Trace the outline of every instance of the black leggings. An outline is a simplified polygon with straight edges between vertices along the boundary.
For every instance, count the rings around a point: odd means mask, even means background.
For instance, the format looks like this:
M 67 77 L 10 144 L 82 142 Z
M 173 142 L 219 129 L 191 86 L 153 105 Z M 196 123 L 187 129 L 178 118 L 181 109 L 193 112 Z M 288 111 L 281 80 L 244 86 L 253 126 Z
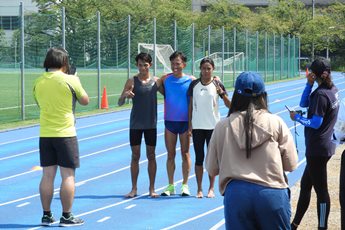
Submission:
M 205 140 L 208 147 L 208 145 L 212 135 L 213 130 L 194 129 L 192 131 L 193 142 L 196 159 L 195 160 L 195 165 L 202 166 L 204 161 L 205 155 L 204 150 Z
M 327 176 L 327 164 L 330 158 L 331 157 L 306 157 L 307 162 L 301 181 L 300 186 L 301 188 L 299 197 L 295 216 L 293 222 L 298 225 L 301 221 L 305 213 L 308 208 L 310 202 L 312 186 L 313 186 L 317 196 L 318 227 L 320 229 L 327 229 L 328 218 L 330 210 L 330 199 L 328 191 Z
M 345 230 L 345 150 L 344 150 L 341 157 L 341 161 L 340 176 L 340 183 L 339 187 L 340 191 L 339 192 L 339 196 L 341 211 L 341 229 L 344 230 Z

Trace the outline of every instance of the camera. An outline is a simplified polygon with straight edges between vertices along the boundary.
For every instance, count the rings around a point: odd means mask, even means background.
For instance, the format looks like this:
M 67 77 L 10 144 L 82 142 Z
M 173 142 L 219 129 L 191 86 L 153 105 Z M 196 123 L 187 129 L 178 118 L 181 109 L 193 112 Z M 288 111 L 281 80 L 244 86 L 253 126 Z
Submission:
M 68 74 L 71 75 L 75 75 L 76 71 L 76 67 L 74 65 L 70 65 L 68 69 Z
M 307 112 L 305 112 L 301 110 L 295 110 L 296 113 L 302 116 L 303 115 L 306 113 Z

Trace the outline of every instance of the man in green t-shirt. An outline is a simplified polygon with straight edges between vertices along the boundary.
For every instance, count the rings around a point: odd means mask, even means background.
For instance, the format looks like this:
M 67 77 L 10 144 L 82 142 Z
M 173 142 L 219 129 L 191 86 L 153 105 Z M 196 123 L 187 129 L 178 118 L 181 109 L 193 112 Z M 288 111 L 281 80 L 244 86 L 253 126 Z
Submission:
M 62 179 L 60 190 L 60 195 L 63 211 L 60 221 L 60 226 L 72 226 L 81 225 L 85 222 L 79 218 L 74 217 L 71 211 L 74 198 L 75 188 L 75 169 L 79 167 L 79 151 L 75 125 L 75 117 L 74 113 L 77 100 L 82 105 L 87 105 L 89 102 L 89 97 L 83 88 L 79 79 L 76 75 L 68 75 L 69 69 L 68 52 L 61 48 L 51 48 L 47 53 L 44 63 L 44 67 L 47 71 L 35 80 L 33 91 L 34 97 L 40 109 L 40 138 L 39 142 L 40 156 L 40 164 L 43 169 L 43 173 L 39 188 L 41 201 L 43 210 L 42 225 L 46 226 L 50 225 L 55 221 L 51 211 L 51 204 L 53 196 L 55 175 L 59 166 Z

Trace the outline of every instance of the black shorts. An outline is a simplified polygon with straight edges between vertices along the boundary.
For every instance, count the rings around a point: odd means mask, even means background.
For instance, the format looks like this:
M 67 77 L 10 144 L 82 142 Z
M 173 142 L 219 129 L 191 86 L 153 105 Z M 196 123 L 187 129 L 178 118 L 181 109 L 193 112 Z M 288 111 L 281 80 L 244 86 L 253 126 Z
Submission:
M 40 155 L 40 165 L 43 167 L 57 165 L 68 168 L 77 168 L 80 166 L 79 153 L 78 142 L 76 137 L 40 137 L 39 143 Z
M 145 143 L 146 145 L 151 146 L 156 146 L 157 134 L 157 129 L 130 129 L 130 145 L 132 146 L 141 145 L 142 136 L 144 133 Z

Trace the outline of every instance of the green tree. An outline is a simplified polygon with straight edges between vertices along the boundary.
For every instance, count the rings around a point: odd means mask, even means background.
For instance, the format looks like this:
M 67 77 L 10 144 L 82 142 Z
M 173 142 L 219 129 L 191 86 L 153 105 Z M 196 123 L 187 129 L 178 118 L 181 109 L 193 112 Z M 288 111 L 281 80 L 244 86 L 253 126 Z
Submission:
M 232 0 L 231 1 L 225 0 L 218 0 L 214 1 L 208 1 L 210 5 L 207 8 L 206 13 L 200 13 L 198 22 L 201 28 L 203 27 L 205 28 L 210 25 L 214 28 L 220 28 L 224 26 L 226 30 L 230 30 L 233 28 L 242 29 L 246 29 L 249 24 L 249 20 L 252 18 L 253 14 L 248 7 L 246 7 L 240 4 L 236 3 Z

